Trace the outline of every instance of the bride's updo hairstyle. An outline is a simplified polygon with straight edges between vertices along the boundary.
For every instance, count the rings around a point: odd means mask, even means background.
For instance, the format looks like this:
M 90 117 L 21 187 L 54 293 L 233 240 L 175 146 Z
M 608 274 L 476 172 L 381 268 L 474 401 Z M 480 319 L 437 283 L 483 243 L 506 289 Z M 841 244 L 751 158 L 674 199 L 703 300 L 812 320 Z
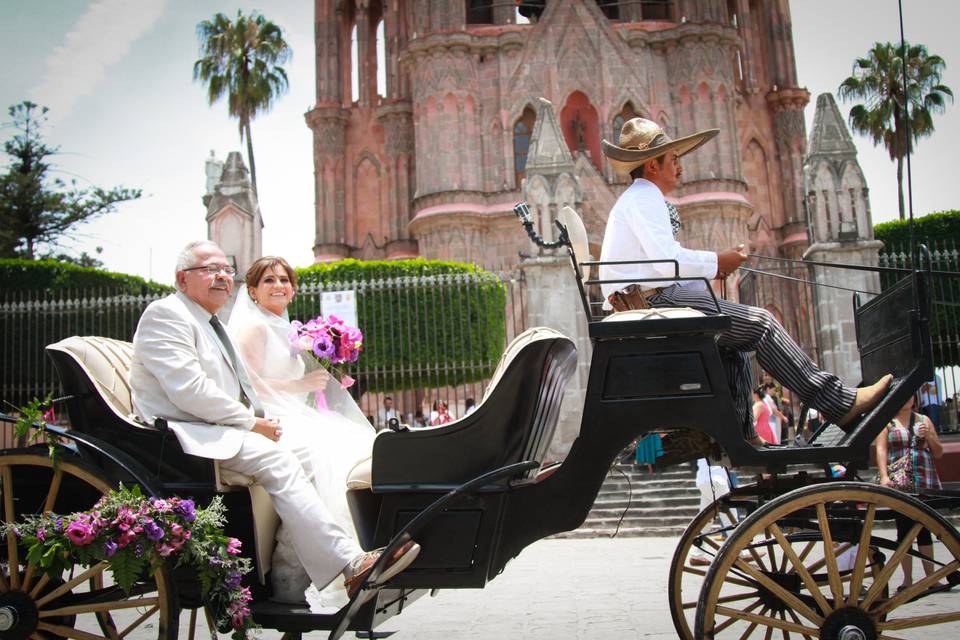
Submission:
M 274 267 L 279 265 L 286 273 L 295 292 L 297 285 L 296 272 L 284 258 L 277 256 L 264 256 L 255 261 L 247 271 L 245 281 L 247 288 L 256 288 L 265 273 Z

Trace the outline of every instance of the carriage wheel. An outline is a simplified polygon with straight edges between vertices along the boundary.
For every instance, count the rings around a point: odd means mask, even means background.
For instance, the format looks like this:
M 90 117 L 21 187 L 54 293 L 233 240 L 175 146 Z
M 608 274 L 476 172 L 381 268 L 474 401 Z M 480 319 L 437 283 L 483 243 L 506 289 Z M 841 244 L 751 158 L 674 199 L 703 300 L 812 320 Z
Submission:
M 683 640 L 692 640 L 696 610 L 704 577 L 725 539 L 736 525 L 737 517 L 728 495 L 719 498 L 700 512 L 689 524 L 682 535 L 674 553 L 669 573 L 668 595 L 672 619 L 679 638 Z
M 0 636 L 6 640 L 73 638 L 81 640 L 121 640 L 131 633 L 157 635 L 158 640 L 175 640 L 178 632 L 175 590 L 167 567 L 162 567 L 152 576 L 135 583 L 129 595 L 114 584 L 104 561 L 89 568 L 76 567 L 60 576 L 50 577 L 26 558 L 12 532 L 4 542 L 2 553 L 4 563 L 0 572 Z M 53 513 L 70 513 L 91 508 L 98 499 L 110 491 L 110 485 L 98 477 L 96 469 L 78 460 L 61 460 L 55 470 L 47 453 L 11 452 L 0 455 L 0 497 L 4 522 L 13 522 L 28 514 Z
M 720 551 L 705 578 L 696 619 L 695 638 L 818 638 L 828 640 L 900 640 L 914 635 L 913 628 L 940 626 L 935 631 L 955 638 L 960 627 L 960 614 L 951 595 L 938 586 L 948 578 L 954 583 L 960 564 L 960 538 L 954 528 L 937 513 L 917 500 L 890 489 L 864 483 L 835 482 L 798 489 L 769 502 L 744 520 Z M 913 587 L 895 594 L 890 583 L 909 547 L 924 526 L 934 535 L 935 561 L 933 574 L 915 580 Z M 903 542 L 898 542 L 891 518 L 895 513 L 908 517 L 915 523 Z M 739 554 L 763 548 L 767 555 L 755 564 L 744 562 Z

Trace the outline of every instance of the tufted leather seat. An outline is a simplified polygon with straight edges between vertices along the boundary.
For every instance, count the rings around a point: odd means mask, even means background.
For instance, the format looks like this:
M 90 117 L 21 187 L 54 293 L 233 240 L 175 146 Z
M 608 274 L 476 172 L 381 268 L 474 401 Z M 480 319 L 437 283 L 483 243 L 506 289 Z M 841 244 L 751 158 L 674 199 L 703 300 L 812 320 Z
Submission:
M 83 405 L 68 402 L 72 426 L 79 431 L 90 432 L 93 425 L 87 423 L 96 419 L 99 432 L 92 434 L 103 438 L 103 419 L 113 418 L 111 429 L 134 429 L 145 433 L 158 434 L 156 426 L 141 421 L 133 409 L 129 380 L 130 368 L 133 356 L 133 346 L 129 342 L 94 336 L 73 336 L 47 346 L 46 350 L 60 370 L 62 383 L 67 394 L 84 395 L 86 388 L 70 388 L 75 376 L 65 374 L 65 365 L 71 372 L 79 371 L 87 384 L 97 392 L 101 401 L 98 412 L 78 411 Z M 269 569 L 274 540 L 279 521 L 268 494 L 252 477 L 221 468 L 217 460 L 211 460 L 216 491 L 222 492 L 249 489 L 253 511 L 259 573 L 262 580 Z M 131 452 L 138 458 L 142 456 L 141 451 Z M 119 438 L 121 449 L 123 438 Z

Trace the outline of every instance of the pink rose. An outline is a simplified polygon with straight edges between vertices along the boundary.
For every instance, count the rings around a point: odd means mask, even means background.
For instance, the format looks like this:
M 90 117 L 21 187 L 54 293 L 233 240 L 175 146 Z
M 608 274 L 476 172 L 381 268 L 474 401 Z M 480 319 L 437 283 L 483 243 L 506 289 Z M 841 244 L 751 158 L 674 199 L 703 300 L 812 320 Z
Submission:
M 82 546 L 92 543 L 96 536 L 96 533 L 92 525 L 80 518 L 69 524 L 65 532 L 67 536 L 75 546 Z

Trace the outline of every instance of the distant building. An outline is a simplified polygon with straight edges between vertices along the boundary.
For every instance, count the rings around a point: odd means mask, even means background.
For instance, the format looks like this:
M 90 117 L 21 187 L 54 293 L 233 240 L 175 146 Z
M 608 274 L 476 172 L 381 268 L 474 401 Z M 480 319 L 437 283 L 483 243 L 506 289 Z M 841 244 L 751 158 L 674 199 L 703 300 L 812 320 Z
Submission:
M 535 172 L 527 163 L 541 96 L 553 103 L 571 163 L 549 177 L 553 189 L 566 173 L 577 179 L 571 196 L 585 221 L 594 256 L 598 254 L 608 211 L 627 183 L 615 174 L 600 152 L 600 138 L 616 140 L 623 121 L 637 114 L 655 120 L 674 136 L 713 126 L 722 129 L 717 139 L 684 161 L 684 184 L 674 198 L 684 218 L 683 242 L 694 248 L 728 248 L 746 240 L 755 254 L 799 258 L 809 246 L 802 179 L 807 136 L 802 112 L 810 96 L 797 82 L 788 0 L 653 0 L 643 1 L 547 0 L 519 9 L 531 24 L 519 24 L 514 3 L 483 0 L 315 0 L 317 99 L 305 118 L 314 136 L 316 211 L 315 259 L 423 257 L 472 261 L 487 267 L 513 266 L 531 245 L 510 212 L 514 203 L 533 191 L 522 186 Z M 809 299 L 779 285 L 753 286 L 757 303 L 773 311 L 809 352 L 815 350 Z

